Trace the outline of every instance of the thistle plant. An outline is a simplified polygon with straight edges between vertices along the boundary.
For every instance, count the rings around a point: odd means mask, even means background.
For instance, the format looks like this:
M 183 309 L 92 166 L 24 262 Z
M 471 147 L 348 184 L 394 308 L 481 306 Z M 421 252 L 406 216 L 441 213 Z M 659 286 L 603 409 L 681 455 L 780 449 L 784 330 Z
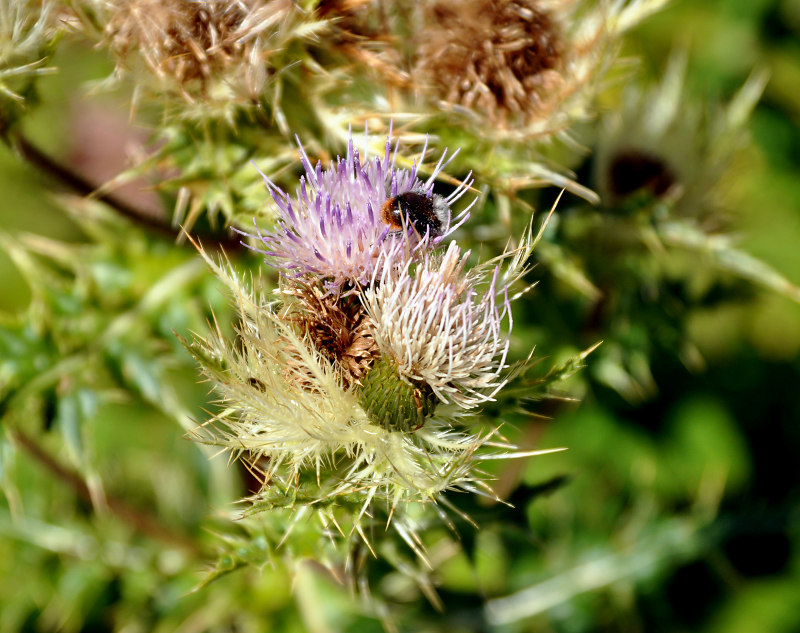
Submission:
M 96 88 L 108 92 L 121 89 L 132 90 L 131 113 L 154 128 L 153 148 L 111 183 L 105 183 L 107 189 L 141 176 L 151 181 L 162 194 L 177 201 L 173 222 L 190 230 L 197 221 L 217 227 L 221 215 L 224 225 L 239 220 L 249 222 L 259 209 L 250 205 L 259 183 L 258 173 L 250 168 L 252 159 L 260 158 L 260 168 L 271 172 L 292 159 L 291 132 L 317 127 L 313 108 L 297 107 L 309 102 L 304 74 L 318 70 L 308 64 L 308 45 L 324 32 L 326 23 L 296 4 L 282 0 L 241 2 L 180 0 L 165 2 L 103 2 L 84 0 L 72 6 L 74 29 L 108 53 L 114 65 L 113 73 Z M 287 94 L 292 107 L 285 111 L 283 104 Z M 210 184 L 209 173 L 219 176 Z
M 477 120 L 477 124 L 487 124 L 517 138 L 534 138 L 554 135 L 590 114 L 594 94 L 601 88 L 603 78 L 616 54 L 614 40 L 620 32 L 658 7 L 658 3 L 593 4 L 572 0 L 552 2 L 526 1 L 427 3 L 421 5 L 419 18 L 423 27 L 418 31 L 414 73 L 419 76 L 419 89 L 439 98 L 440 106 Z
M 547 183 L 564 188 L 587 200 L 596 201 L 596 193 L 573 179 L 563 146 L 574 147 L 582 141 L 575 136 L 575 128 L 596 115 L 597 100 L 619 58 L 619 42 L 624 33 L 666 4 L 659 0 L 595 3 L 572 0 L 549 2 L 508 0 L 475 2 L 418 2 L 407 14 L 407 23 L 395 25 L 397 32 L 412 31 L 413 38 L 398 37 L 408 62 L 404 108 L 458 122 L 458 126 L 445 126 L 453 135 L 444 139 L 462 147 L 464 167 L 477 169 L 481 156 L 493 155 L 492 165 L 480 167 L 496 188 L 512 194 Z
M 416 129 L 421 139 L 432 116 L 445 144 L 465 148 L 453 166 L 461 173 L 480 167 L 486 183 L 513 196 L 520 191 L 550 183 L 565 188 L 588 200 L 596 201 L 596 193 L 572 177 L 568 155 L 579 142 L 571 128 L 594 117 L 597 99 L 618 59 L 620 39 L 625 32 L 664 5 L 664 0 L 638 0 L 628 3 L 549 2 L 417 3 L 392 2 L 382 11 L 372 2 L 347 3 L 323 2 L 312 8 L 285 2 L 148 2 L 101 3 L 86 1 L 76 4 L 84 34 L 113 53 L 115 73 L 108 87 L 132 84 L 135 104 L 167 122 L 158 131 L 161 148 L 130 172 L 130 176 L 155 172 L 171 174 L 157 185 L 162 191 L 181 200 L 175 218 L 187 228 L 207 213 L 214 223 L 221 211 L 226 222 L 245 225 L 258 209 L 238 210 L 250 201 L 257 183 L 248 161 L 288 158 L 292 135 L 299 132 L 310 146 L 318 136 L 344 150 L 349 126 L 369 121 L 384 127 L 402 111 L 406 132 Z M 201 181 L 209 172 L 222 175 L 211 188 Z M 480 165 L 480 156 L 494 155 L 490 165 Z M 249 138 L 254 121 L 264 132 Z M 175 157 L 183 154 L 192 157 L 175 162 Z M 313 150 L 328 151 L 324 142 Z
M 229 93 L 256 98 L 261 92 L 267 79 L 267 42 L 278 33 L 291 5 L 287 2 L 256 2 L 244 3 L 208 2 L 144 2 L 113 2 L 106 30 L 110 48 L 118 59 L 118 72 L 127 66 L 133 55 L 141 55 L 143 61 L 157 78 L 170 82 L 184 98 L 193 102 L 192 91 L 214 98 L 222 88 L 212 85 L 213 80 L 222 78 Z M 239 87 L 231 85 L 229 79 L 239 75 L 245 82 Z

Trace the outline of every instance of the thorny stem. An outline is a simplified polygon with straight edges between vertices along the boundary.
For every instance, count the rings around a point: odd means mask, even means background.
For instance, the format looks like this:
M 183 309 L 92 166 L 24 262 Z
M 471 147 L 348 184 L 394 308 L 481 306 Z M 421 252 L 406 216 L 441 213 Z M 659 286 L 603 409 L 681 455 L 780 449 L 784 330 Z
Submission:
M 0 121 L 0 134 L 5 142 L 11 147 L 26 161 L 52 177 L 77 194 L 103 202 L 122 216 L 132 221 L 160 237 L 174 239 L 179 234 L 178 230 L 166 223 L 130 205 L 112 194 L 98 192 L 96 187 L 84 177 L 59 163 L 42 151 L 18 132 L 10 133 L 2 128 L 2 121 Z M 228 250 L 237 250 L 242 246 L 238 237 L 209 236 L 201 236 L 213 239 L 217 245 Z
M 118 499 L 113 497 L 106 497 L 105 502 L 109 511 L 142 534 L 180 548 L 193 554 L 197 553 L 198 549 L 194 542 L 187 536 L 169 529 L 150 516 Z M 33 439 L 18 428 L 13 428 L 9 431 L 17 443 L 33 458 L 54 475 L 56 479 L 64 483 L 74 490 L 81 498 L 91 503 L 92 497 L 89 487 L 79 474 L 63 465 L 36 443 Z

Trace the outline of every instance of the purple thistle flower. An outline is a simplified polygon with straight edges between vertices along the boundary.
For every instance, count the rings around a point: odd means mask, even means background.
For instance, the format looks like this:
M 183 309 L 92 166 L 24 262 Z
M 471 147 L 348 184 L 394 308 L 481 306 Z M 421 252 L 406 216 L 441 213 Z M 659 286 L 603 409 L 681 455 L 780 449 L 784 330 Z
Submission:
M 407 192 L 416 192 L 432 198 L 433 182 L 458 152 L 454 152 L 446 162 L 446 148 L 429 178 L 423 182 L 418 176 L 418 164 L 415 160 L 410 170 L 395 168 L 397 145 L 392 153 L 390 128 L 383 156 L 362 160 L 350 134 L 346 158 L 339 157 L 324 170 L 320 161 L 314 167 L 298 138 L 300 158 L 305 171 L 294 196 L 290 196 L 268 178 L 264 178 L 278 212 L 278 228 L 268 232 L 257 231 L 255 236 L 264 243 L 264 248 L 258 250 L 266 255 L 266 263 L 277 268 L 288 277 L 312 276 L 323 282 L 327 290 L 336 291 L 349 282 L 364 287 L 387 261 L 387 254 L 401 252 L 394 248 L 398 235 L 405 238 L 409 247 L 405 252 L 414 259 L 441 242 L 468 218 L 471 204 L 443 227 L 440 235 L 418 234 L 410 224 L 404 231 L 394 231 L 382 218 L 382 211 L 387 201 Z M 465 193 L 472 183 L 469 174 L 449 196 L 440 199 L 449 206 Z M 427 148 L 427 138 L 419 162 L 423 162 Z

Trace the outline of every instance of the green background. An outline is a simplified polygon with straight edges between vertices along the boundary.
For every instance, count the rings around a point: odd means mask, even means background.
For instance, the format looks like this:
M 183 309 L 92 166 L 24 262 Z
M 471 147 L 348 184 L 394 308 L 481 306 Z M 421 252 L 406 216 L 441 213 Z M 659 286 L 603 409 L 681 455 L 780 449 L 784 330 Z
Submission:
M 583 404 L 560 410 L 555 422 L 530 424 L 528 433 L 547 446 L 568 446 L 569 451 L 528 461 L 521 470 L 499 470 L 499 476 L 521 482 L 510 500 L 515 508 L 475 506 L 471 512 L 484 527 L 477 533 L 462 529 L 464 550 L 441 567 L 439 592 L 447 608 L 441 614 L 410 593 L 402 621 L 409 630 L 628 631 L 788 632 L 800 630 L 800 305 L 762 292 L 746 302 L 692 315 L 690 331 L 707 362 L 706 371 L 693 373 L 665 353 L 654 358 L 653 371 L 660 392 L 637 406 L 596 385 Z M 129 540 L 125 526 L 107 516 L 86 523 L 87 508 L 21 453 L 14 466 L 26 519 L 13 522 L 8 501 L 0 501 L 0 630 L 114 631 L 125 617 L 153 630 L 331 630 L 381 630 L 375 619 L 360 616 L 343 590 L 326 580 L 299 575 L 292 599 L 282 571 L 242 571 L 187 596 L 198 575 L 197 564 L 170 549 Z M 641 58 L 640 73 L 659 78 L 672 51 L 682 47 L 690 53 L 688 93 L 698 98 L 730 98 L 755 67 L 768 67 L 772 77 L 750 123 L 753 140 L 735 184 L 741 195 L 735 223 L 741 246 L 800 284 L 800 2 L 796 0 L 678 1 L 632 33 L 624 52 Z M 225 499 L 227 494 L 208 490 L 207 466 L 176 425 L 150 406 L 107 403 L 93 425 L 93 445 L 107 476 L 130 497 L 151 505 L 166 522 L 197 532 L 212 499 Z M 42 103 L 27 128 L 32 138 L 53 155 L 64 157 L 71 138 L 70 113 L 86 99 L 82 81 L 104 77 L 112 67 L 101 53 L 71 42 L 59 52 L 60 74 L 43 80 Z M 47 196 L 48 179 L 0 146 L 0 227 L 9 232 L 29 231 L 73 242 L 82 234 Z M 29 290 L 4 253 L 0 252 L 0 309 L 11 313 L 28 305 Z M 176 372 L 181 390 L 205 397 L 188 372 Z M 119 445 L 126 453 L 115 466 Z M 391 586 L 390 573 L 378 582 Z

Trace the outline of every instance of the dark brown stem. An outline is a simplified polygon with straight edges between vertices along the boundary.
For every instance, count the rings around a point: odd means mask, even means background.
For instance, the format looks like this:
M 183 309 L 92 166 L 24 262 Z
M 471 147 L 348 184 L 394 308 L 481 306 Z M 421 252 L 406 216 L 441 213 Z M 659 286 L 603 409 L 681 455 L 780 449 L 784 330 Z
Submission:
M 4 131 L 3 136 L 7 143 L 16 150 L 23 159 L 58 181 L 63 185 L 79 195 L 92 198 L 107 205 L 121 215 L 155 234 L 164 238 L 175 239 L 180 231 L 166 223 L 132 206 L 110 193 L 102 193 L 90 182 L 80 175 L 54 160 L 20 134 Z M 216 235 L 198 235 L 205 240 L 212 241 L 216 247 L 222 247 L 229 251 L 238 250 L 243 247 L 238 236 L 221 237 Z
M 109 511 L 122 520 L 136 531 L 149 537 L 180 548 L 193 554 L 198 554 L 198 549 L 194 542 L 186 535 L 177 533 L 167 528 L 150 516 L 118 499 L 111 497 L 106 497 L 105 501 Z M 78 496 L 91 504 L 92 496 L 89 488 L 83 479 L 79 474 L 60 463 L 51 455 L 36 443 L 33 439 L 18 428 L 12 428 L 10 432 L 17 444 L 59 480 L 74 490 Z
M 80 195 L 93 198 L 108 205 L 121 215 L 152 231 L 167 237 L 174 238 L 178 232 L 167 224 L 129 205 L 112 194 L 104 193 L 97 193 L 94 185 L 84 178 L 63 165 L 58 163 L 21 135 L 17 133 L 9 138 L 10 143 L 23 159 L 59 181 L 65 186 Z

